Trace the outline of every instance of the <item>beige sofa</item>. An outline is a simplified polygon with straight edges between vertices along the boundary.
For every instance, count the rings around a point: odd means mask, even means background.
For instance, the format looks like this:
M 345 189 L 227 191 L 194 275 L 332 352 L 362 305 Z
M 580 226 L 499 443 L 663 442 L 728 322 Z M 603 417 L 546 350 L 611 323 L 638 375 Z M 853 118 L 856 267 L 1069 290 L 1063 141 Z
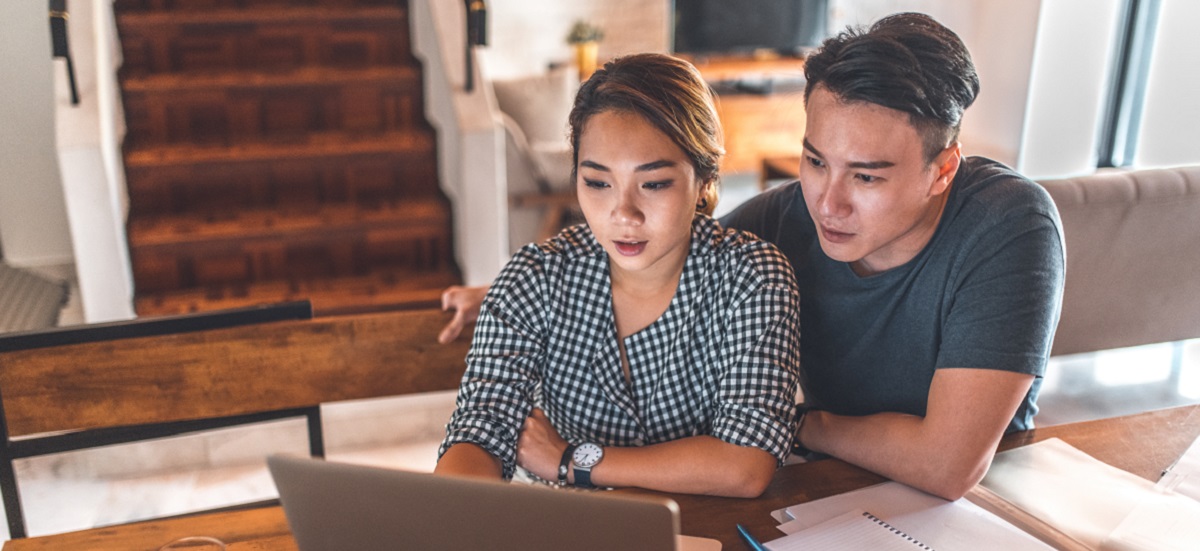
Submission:
M 1062 219 L 1067 250 L 1067 268 L 1062 314 L 1053 345 L 1052 356 L 1200 337 L 1200 166 L 1180 168 L 1132 171 L 1104 171 L 1084 177 L 1040 182 L 1055 200 Z

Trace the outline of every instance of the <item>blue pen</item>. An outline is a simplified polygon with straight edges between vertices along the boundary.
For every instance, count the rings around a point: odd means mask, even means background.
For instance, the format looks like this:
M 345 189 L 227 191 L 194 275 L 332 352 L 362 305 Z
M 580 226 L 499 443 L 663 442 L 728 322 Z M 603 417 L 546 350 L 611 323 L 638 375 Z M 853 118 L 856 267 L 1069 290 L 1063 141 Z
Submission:
M 748 532 L 741 524 L 737 524 L 736 527 L 739 533 L 753 551 L 767 551 L 765 547 Z

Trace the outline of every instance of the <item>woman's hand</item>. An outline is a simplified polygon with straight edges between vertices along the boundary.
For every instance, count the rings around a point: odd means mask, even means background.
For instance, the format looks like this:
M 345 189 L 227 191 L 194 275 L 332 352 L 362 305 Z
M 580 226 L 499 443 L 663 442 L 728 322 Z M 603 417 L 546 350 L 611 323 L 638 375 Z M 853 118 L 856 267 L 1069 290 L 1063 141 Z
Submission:
M 557 482 L 558 468 L 567 444 L 551 424 L 544 412 L 540 409 L 534 408 L 524 423 L 517 445 L 517 464 L 546 481 Z
M 455 313 L 454 317 L 440 333 L 438 339 L 439 343 L 444 344 L 451 342 L 457 338 L 466 324 L 476 321 L 479 315 L 482 302 L 488 288 L 487 286 L 472 287 L 452 286 L 443 291 L 441 298 L 443 311 L 454 309 Z

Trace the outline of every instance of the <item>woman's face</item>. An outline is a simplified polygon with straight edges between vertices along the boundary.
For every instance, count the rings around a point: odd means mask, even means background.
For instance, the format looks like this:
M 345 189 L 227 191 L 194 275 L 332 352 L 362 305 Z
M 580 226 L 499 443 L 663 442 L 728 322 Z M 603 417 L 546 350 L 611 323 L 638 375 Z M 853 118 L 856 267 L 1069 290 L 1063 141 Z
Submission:
M 691 225 L 702 190 L 693 166 L 683 151 L 665 134 L 637 114 L 618 110 L 610 110 L 591 116 L 583 126 L 579 141 L 577 176 L 577 192 L 582 211 L 592 231 L 609 256 L 611 269 L 624 275 L 666 276 L 677 273 L 686 258 L 690 245 Z

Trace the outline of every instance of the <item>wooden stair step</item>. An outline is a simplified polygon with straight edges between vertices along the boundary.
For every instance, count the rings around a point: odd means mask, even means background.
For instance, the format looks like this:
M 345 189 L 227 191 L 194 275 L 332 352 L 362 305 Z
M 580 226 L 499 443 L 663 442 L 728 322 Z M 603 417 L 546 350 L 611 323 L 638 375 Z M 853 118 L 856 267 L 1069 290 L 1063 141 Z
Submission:
M 408 84 L 419 85 L 420 74 L 416 69 L 406 66 L 339 67 L 317 66 L 307 66 L 270 71 L 242 71 L 238 70 L 203 73 L 159 73 L 130 76 L 122 79 L 122 87 L 125 93 L 157 93 L 172 94 L 203 90 L 245 89 L 331 85 L 389 83 L 400 81 Z
M 138 316 L 171 315 L 304 299 L 312 301 L 315 315 L 325 316 L 411 308 L 440 307 L 440 294 L 446 287 L 462 283 L 460 276 L 452 269 L 419 272 L 402 270 L 378 271 L 366 275 L 335 278 L 299 278 L 258 282 L 247 284 L 216 285 L 154 293 L 139 293 L 135 303 Z
M 332 239 L 344 234 L 358 234 L 377 229 L 411 233 L 414 237 L 437 236 L 441 224 L 448 223 L 448 213 L 444 202 L 436 198 L 407 198 L 396 203 L 368 207 L 352 204 L 327 205 L 317 210 L 292 212 L 277 209 L 236 211 L 220 215 L 183 215 L 154 218 L 144 217 L 130 222 L 128 230 L 130 245 L 142 251 L 157 248 L 171 249 L 188 246 L 208 246 L 221 247 L 224 241 L 246 242 L 279 239 L 284 236 L 294 239 Z
M 125 156 L 127 184 L 130 196 L 131 218 L 194 212 L 201 214 L 243 208 L 299 207 L 332 203 L 380 203 L 407 196 L 430 196 L 439 194 L 433 139 L 429 132 L 395 132 L 371 134 L 331 132 L 229 146 L 188 144 L 127 148 Z
M 438 198 L 413 198 L 370 210 L 352 205 L 332 205 L 313 212 L 242 211 L 219 217 L 184 216 L 130 220 L 128 231 L 132 266 L 139 293 L 214 284 L 244 283 L 297 276 L 316 277 L 338 277 L 363 274 L 376 269 L 406 266 L 418 270 L 441 269 L 452 265 L 448 206 Z
M 226 70 L 262 70 L 313 65 L 334 66 L 417 65 L 410 48 L 407 12 L 401 5 L 356 7 L 280 7 L 276 6 L 230 9 L 119 13 L 116 17 L 124 61 L 120 74 L 127 76 L 149 73 L 176 72 L 208 72 Z
M 378 204 L 409 196 L 430 196 L 438 193 L 436 161 L 430 151 L 384 151 L 371 154 L 352 154 L 307 158 L 289 158 L 264 161 L 126 168 L 132 218 L 175 214 L 227 212 L 234 209 L 309 208 L 334 203 Z
M 402 152 L 415 152 L 433 154 L 433 139 L 429 132 L 403 131 L 379 133 L 356 133 L 331 131 L 276 139 L 228 144 L 179 144 L 150 146 L 140 145 L 129 148 L 125 153 L 126 166 L 133 168 L 163 168 L 172 166 L 223 163 L 256 162 L 296 159 L 322 158 Z
M 247 7 L 187 10 L 123 11 L 117 14 L 117 23 L 131 29 L 143 28 L 155 30 L 172 26 L 217 27 L 233 24 L 286 24 L 307 23 L 330 24 L 353 24 L 368 21 L 390 20 L 402 21 L 407 13 L 398 3 L 386 3 L 381 5 L 364 5 L 334 6 L 308 5 L 297 6 L 268 4 L 264 5 L 253 4 Z
M 253 0 L 252 3 L 245 0 L 114 0 L 114 9 L 119 12 L 152 11 L 193 11 L 223 9 L 245 9 L 249 6 L 260 8 L 268 6 L 291 7 L 314 6 L 340 7 L 353 6 L 382 5 L 394 5 L 397 0 Z
M 309 67 L 290 71 L 217 73 L 201 75 L 170 73 L 126 78 L 123 84 L 125 112 L 132 147 L 172 143 L 221 144 L 289 137 L 314 132 L 347 132 L 370 133 L 429 129 L 423 115 L 423 102 L 420 73 L 413 68 L 396 66 L 354 69 L 322 67 Z

